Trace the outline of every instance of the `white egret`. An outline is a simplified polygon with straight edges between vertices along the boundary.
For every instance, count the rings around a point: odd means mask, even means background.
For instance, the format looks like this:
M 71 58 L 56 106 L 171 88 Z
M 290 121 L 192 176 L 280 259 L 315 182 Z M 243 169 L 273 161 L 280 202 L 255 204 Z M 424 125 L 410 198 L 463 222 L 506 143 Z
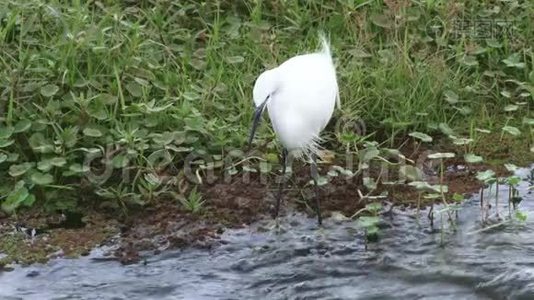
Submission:
M 274 130 L 283 147 L 282 154 L 282 179 L 285 175 L 287 162 L 290 157 L 308 157 L 311 161 L 311 174 L 315 185 L 316 211 L 319 225 L 323 224 L 322 220 L 317 187 L 318 175 L 316 157 L 319 149 L 320 133 L 328 123 L 333 113 L 337 101 L 338 109 L 340 105 L 339 93 L 335 68 L 332 58 L 329 44 L 324 36 L 320 35 L 322 49 L 318 52 L 295 56 L 287 60 L 277 67 L 263 72 L 256 80 L 253 91 L 253 98 L 255 106 L 255 111 L 250 135 L 248 143 L 250 147 L 263 111 L 266 106 Z M 283 179 L 279 184 L 274 217 L 277 218 L 282 195 Z

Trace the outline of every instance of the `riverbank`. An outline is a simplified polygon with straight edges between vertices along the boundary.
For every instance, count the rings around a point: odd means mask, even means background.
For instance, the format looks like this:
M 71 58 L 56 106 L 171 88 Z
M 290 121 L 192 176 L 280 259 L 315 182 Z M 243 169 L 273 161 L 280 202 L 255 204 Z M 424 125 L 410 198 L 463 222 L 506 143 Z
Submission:
M 221 179 L 198 186 L 204 203 L 198 213 L 190 213 L 177 201 L 170 199 L 159 199 L 153 204 L 120 217 L 108 211 L 90 209 L 78 214 L 48 214 L 38 210 L 24 212 L 16 216 L 0 217 L 0 265 L 8 269 L 15 263 L 25 265 L 60 257 L 76 257 L 86 255 L 96 247 L 107 245 L 109 259 L 117 260 L 125 264 L 141 262 L 145 257 L 167 250 L 191 247 L 206 249 L 217 246 L 220 241 L 218 237 L 227 229 L 246 227 L 262 219 L 269 219 L 274 206 L 274 194 L 276 186 L 276 171 L 266 180 L 253 172 L 250 177 L 236 176 L 228 183 Z M 347 219 L 370 203 L 384 203 L 384 207 L 416 208 L 419 196 L 416 189 L 405 184 L 391 185 L 380 184 L 371 195 L 379 195 L 387 193 L 387 197 L 360 199 L 365 188 L 359 178 L 346 179 L 339 177 L 322 186 L 320 190 L 325 226 L 334 220 Z M 508 138 L 506 144 L 491 145 L 491 140 L 483 141 L 487 163 L 466 166 L 462 158 L 448 160 L 445 165 L 447 171 L 443 183 L 448 186 L 447 198 L 457 194 L 468 196 L 478 191 L 484 184 L 476 178 L 477 172 L 492 169 L 500 176 L 505 176 L 508 172 L 500 162 L 504 154 L 509 162 L 525 167 L 534 161 L 534 153 L 528 152 L 522 140 Z M 294 176 L 285 190 L 281 215 L 296 210 L 307 213 L 311 219 L 316 214 L 307 203 L 313 199 L 313 190 L 309 183 L 309 167 L 299 162 L 295 162 Z M 414 152 L 416 145 L 406 145 L 402 148 L 408 160 L 415 161 L 422 156 L 432 152 L 452 150 L 449 143 L 444 140 L 429 148 L 423 147 Z M 439 166 L 427 165 L 426 176 L 430 184 L 436 184 L 437 177 L 431 178 L 432 168 L 435 173 Z M 330 163 L 320 164 L 320 172 L 323 176 L 336 164 Z M 27 228 L 27 232 L 16 231 L 17 224 Z M 430 204 L 431 199 L 422 199 L 422 208 Z M 371 173 L 380 171 L 377 164 Z M 31 231 L 34 227 L 37 231 L 33 238 Z M 509 148 L 507 154 L 502 151 Z
M 497 180 L 492 172 L 477 173 L 491 168 L 498 174 L 533 161 L 534 123 L 531 110 L 534 96 L 533 8 L 531 1 L 417 1 L 210 1 L 75 1 L 69 4 L 59 1 L 35 0 L 0 2 L 0 259 L 3 264 L 41 262 L 53 257 L 83 255 L 104 242 L 114 246 L 108 255 L 126 263 L 140 261 L 144 250 L 156 251 L 185 246 L 211 247 L 224 228 L 244 226 L 270 215 L 279 167 L 279 145 L 267 121 L 258 129 L 252 153 L 242 154 L 252 115 L 252 87 L 257 75 L 295 55 L 317 50 L 319 31 L 324 31 L 330 42 L 340 89 L 341 106 L 321 136 L 325 148 L 333 151 L 322 158 L 320 183 L 325 215 L 346 216 L 368 213 L 367 205 L 381 201 L 412 207 L 420 201 L 460 200 L 463 193 L 475 192 L 483 182 L 488 184 Z M 312 195 L 307 166 L 296 162 L 284 200 L 286 212 L 294 209 L 314 215 L 306 202 Z M 368 224 L 373 232 L 376 215 Z M 507 184 L 513 185 L 516 179 L 508 178 Z

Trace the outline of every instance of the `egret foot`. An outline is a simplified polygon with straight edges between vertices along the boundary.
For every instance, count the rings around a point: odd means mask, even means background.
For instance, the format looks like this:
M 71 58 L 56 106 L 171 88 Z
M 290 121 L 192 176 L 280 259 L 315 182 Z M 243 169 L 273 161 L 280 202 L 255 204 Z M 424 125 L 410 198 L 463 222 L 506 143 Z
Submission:
M 318 236 L 323 237 L 324 237 L 326 232 L 325 233 L 325 228 L 321 225 L 319 225 L 317 231 L 316 231 Z

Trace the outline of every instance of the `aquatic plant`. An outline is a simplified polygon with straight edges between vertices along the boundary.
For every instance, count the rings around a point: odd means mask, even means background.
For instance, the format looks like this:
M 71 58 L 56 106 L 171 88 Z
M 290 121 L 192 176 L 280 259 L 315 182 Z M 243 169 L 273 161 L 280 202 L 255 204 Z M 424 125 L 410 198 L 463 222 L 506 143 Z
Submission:
M 380 221 L 379 213 L 382 208 L 381 204 L 377 202 L 373 202 L 375 203 L 370 203 L 365 206 L 360 212 L 368 212 L 371 216 L 360 216 L 358 219 L 358 226 L 364 230 L 366 239 L 367 241 L 374 242 L 378 240 L 379 229 L 378 225 Z M 353 219 L 356 216 L 352 216 Z
M 485 170 L 487 171 L 477 172 L 476 178 L 483 183 L 483 186 L 480 191 L 480 203 L 482 215 L 482 221 L 485 222 L 489 215 L 489 211 L 488 213 L 489 208 L 488 205 L 483 205 L 488 202 L 486 201 L 485 203 L 484 198 L 484 188 L 488 186 L 491 188 L 492 184 L 497 182 L 497 178 L 495 176 L 495 172 L 492 170 Z M 496 202 L 498 202 L 498 198 L 497 196 L 496 198 Z M 498 196 L 498 192 L 497 195 Z
M 181 197 L 177 198 L 184 208 L 186 210 L 192 213 L 199 213 L 202 209 L 205 202 L 200 192 L 198 191 L 196 185 L 190 192 L 188 196 L 186 197 L 181 196 Z
M 391 149 L 417 138 L 418 146 L 442 134 L 474 140 L 460 146 L 467 163 L 476 163 L 481 156 L 490 163 L 490 156 L 474 150 L 482 147 L 479 136 L 497 132 L 502 140 L 530 139 L 529 150 L 534 152 L 531 107 L 534 80 L 530 42 L 534 37 L 529 25 L 534 9 L 529 1 L 505 1 L 489 5 L 484 1 L 470 1 L 458 6 L 440 1 L 422 2 L 410 1 L 392 5 L 382 1 L 354 3 L 345 1 L 292 2 L 178 1 L 76 1 L 67 4 L 60 1 L 30 0 L 0 2 L 0 181 L 0 204 L 8 214 L 38 204 L 48 211 L 77 209 L 81 206 L 109 206 L 125 210 L 155 201 L 171 189 L 187 197 L 186 189 L 176 188 L 181 183 L 201 184 L 212 171 L 228 172 L 232 176 L 257 170 L 264 175 L 272 172 L 268 165 L 230 168 L 223 171 L 224 161 L 231 151 L 241 148 L 245 141 L 252 112 L 250 104 L 253 79 L 260 71 L 278 64 L 290 55 L 316 46 L 315 35 L 309 34 L 319 28 L 329 30 L 338 72 L 343 110 L 335 117 L 346 121 L 343 127 L 325 138 L 325 144 L 337 152 L 361 152 L 367 143 L 388 141 Z M 459 37 L 457 32 L 427 26 L 435 17 L 454 22 L 454 15 L 477 20 L 481 11 L 494 18 L 514 21 L 514 35 L 481 40 L 469 36 Z M 273 133 L 264 125 L 257 134 L 262 150 L 254 156 L 268 161 L 277 151 Z M 381 183 L 366 174 L 366 190 Z M 366 124 L 365 133 L 354 130 L 355 119 Z M 198 153 L 202 158 L 186 161 L 191 153 Z M 184 171 L 186 162 L 190 162 L 191 175 Z M 372 156 L 377 152 L 370 149 L 367 155 Z M 383 158 L 382 151 L 373 161 Z

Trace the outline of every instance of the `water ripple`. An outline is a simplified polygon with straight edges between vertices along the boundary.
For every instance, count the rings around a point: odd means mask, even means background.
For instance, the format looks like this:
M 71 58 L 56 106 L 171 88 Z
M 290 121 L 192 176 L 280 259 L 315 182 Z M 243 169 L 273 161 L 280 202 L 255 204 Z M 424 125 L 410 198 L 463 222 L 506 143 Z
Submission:
M 325 229 L 317 230 L 314 220 L 298 213 L 282 218 L 281 222 L 287 227 L 285 232 L 280 234 L 264 230 L 267 222 L 241 229 L 227 232 L 222 237 L 225 243 L 211 252 L 192 249 L 164 253 L 149 259 L 147 265 L 123 266 L 114 261 L 102 260 L 97 251 L 91 256 L 74 260 L 58 259 L 45 265 L 20 268 L 8 273 L 0 273 L 0 299 L 243 299 L 456 299 L 534 299 L 534 215 L 530 212 L 526 224 L 511 224 L 490 230 L 481 231 L 479 203 L 477 199 L 467 202 L 458 215 L 456 232 L 447 226 L 442 246 L 439 217 L 434 230 L 430 228 L 425 212 L 421 212 L 421 218 L 415 218 L 413 212 L 393 210 L 392 218 L 386 217 L 381 225 L 381 238 L 379 243 L 365 245 L 362 234 L 355 222 L 337 223 L 325 219 Z M 534 194 L 526 192 L 527 184 L 521 184 L 522 209 L 534 211 Z M 502 216 L 508 215 L 507 200 L 503 198 L 500 209 Z M 530 171 L 524 168 L 519 174 L 526 174 Z

